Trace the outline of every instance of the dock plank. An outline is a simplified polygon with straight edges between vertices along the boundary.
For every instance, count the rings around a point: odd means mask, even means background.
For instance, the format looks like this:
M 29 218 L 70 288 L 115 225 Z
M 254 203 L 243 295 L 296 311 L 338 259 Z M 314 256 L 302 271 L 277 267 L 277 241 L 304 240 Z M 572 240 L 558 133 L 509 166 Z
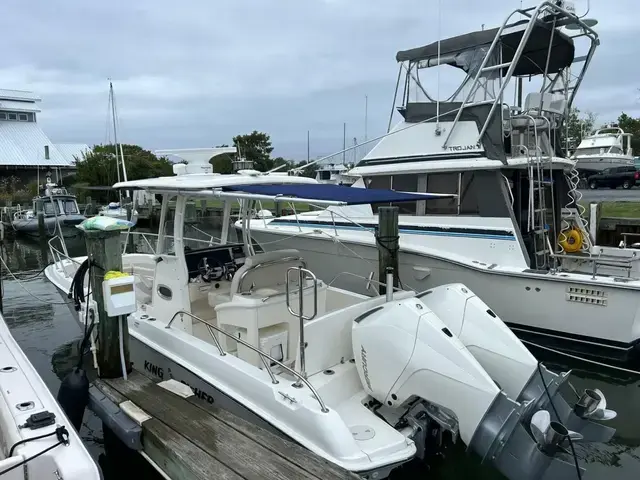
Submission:
M 312 474 L 255 441 L 257 428 L 252 429 L 251 436 L 247 436 L 182 398 L 158 386 L 143 375 L 135 371 L 126 379 L 110 379 L 105 382 L 122 395 L 133 402 L 153 417 L 160 420 L 168 427 L 174 430 L 209 454 L 241 477 L 247 479 L 262 479 L 267 478 L 279 480 L 300 479 L 327 480 L 335 477 L 325 470 L 320 478 Z
M 224 480 L 241 480 L 242 478 L 206 452 L 198 447 L 181 435 L 165 425 L 161 420 L 152 418 L 142 423 L 143 433 L 144 452 L 168 475 L 172 478 L 188 480 L 207 480 L 213 478 Z M 105 396 L 118 405 L 126 401 L 126 397 L 110 386 L 105 380 L 97 379 L 93 383 Z
M 201 449 L 167 426 L 160 420 L 153 418 L 144 422 L 144 438 L 145 452 L 170 478 L 185 480 L 242 480 L 242 477 Z
M 230 427 L 253 440 L 274 453 L 288 460 L 309 473 L 321 479 L 330 478 L 344 480 L 355 480 L 361 478 L 355 474 L 334 464 L 294 442 L 281 437 L 227 411 L 212 404 L 203 401 L 194 395 L 185 399 L 191 404 L 205 411 Z M 140 379 L 140 384 L 155 383 L 144 372 L 140 372 L 147 380 Z

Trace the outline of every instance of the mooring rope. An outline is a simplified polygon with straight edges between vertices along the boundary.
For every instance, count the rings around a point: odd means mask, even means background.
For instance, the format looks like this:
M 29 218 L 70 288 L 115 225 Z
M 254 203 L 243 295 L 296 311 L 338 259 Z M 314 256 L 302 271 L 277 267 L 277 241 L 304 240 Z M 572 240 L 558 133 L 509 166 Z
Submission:
M 23 285 L 23 283 L 10 269 L 3 258 L 0 254 L 0 260 L 7 271 L 10 275 L 18 284 L 24 291 L 36 300 L 42 303 L 54 305 L 67 305 L 72 302 L 53 302 L 48 300 L 44 300 L 40 298 L 30 291 L 27 287 Z

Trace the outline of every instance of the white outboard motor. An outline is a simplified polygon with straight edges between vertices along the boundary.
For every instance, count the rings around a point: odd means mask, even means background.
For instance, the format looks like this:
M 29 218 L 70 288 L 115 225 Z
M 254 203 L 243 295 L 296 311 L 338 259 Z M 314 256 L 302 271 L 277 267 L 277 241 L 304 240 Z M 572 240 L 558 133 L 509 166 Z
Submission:
M 460 437 L 468 445 L 478 426 L 501 390 L 459 340 L 449 330 L 443 322 L 418 299 L 409 298 L 385 304 L 354 320 L 352 339 L 357 369 L 365 389 L 368 394 L 387 406 L 399 406 L 413 397 L 418 397 L 441 409 L 452 411 L 457 416 Z
M 448 327 L 468 349 L 507 396 L 523 404 L 528 403 L 524 420 L 528 422 L 537 411 L 546 410 L 552 413 L 556 410 L 560 418 L 554 417 L 553 421 L 563 424 L 570 432 L 582 434 L 580 440 L 592 442 L 609 442 L 616 430 L 589 420 L 611 420 L 617 415 L 614 411 L 606 409 L 606 400 L 600 390 L 586 390 L 573 410 L 558 392 L 559 387 L 568 379 L 569 373 L 557 374 L 551 372 L 541 365 L 520 340 L 486 304 L 463 284 L 458 283 L 439 286 L 417 295 Z M 542 377 L 547 386 L 545 391 Z M 553 401 L 552 408 L 550 397 Z
M 439 286 L 418 294 L 417 297 L 444 322 L 454 335 L 456 335 L 491 377 L 500 387 L 509 398 L 517 399 L 537 366 L 537 360 L 508 327 L 504 323 L 485 303 L 463 284 L 457 283 Z
M 566 379 L 566 375 L 556 375 L 539 366 L 533 356 L 486 305 L 464 286 L 457 284 L 435 289 L 431 293 L 386 303 L 367 312 L 353 321 L 352 340 L 357 369 L 366 392 L 387 407 L 402 410 L 419 398 L 428 416 L 460 438 L 486 462 L 490 462 L 508 478 L 522 480 L 567 478 L 575 473 L 575 463 L 566 449 L 568 440 L 609 441 L 614 430 L 594 423 L 589 420 L 612 418 L 616 413 L 606 409 L 606 402 L 600 391 L 589 391 L 573 410 L 557 393 L 559 385 Z M 551 398 L 560 418 L 552 418 Z M 495 381 L 504 385 L 502 390 Z

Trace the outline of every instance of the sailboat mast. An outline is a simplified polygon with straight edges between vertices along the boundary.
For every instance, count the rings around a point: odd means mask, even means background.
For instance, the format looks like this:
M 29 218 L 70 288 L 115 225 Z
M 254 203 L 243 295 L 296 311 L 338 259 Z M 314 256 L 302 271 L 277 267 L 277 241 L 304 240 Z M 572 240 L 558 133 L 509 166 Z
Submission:
M 117 178 L 119 183 L 121 181 L 119 165 L 118 150 L 117 129 L 116 125 L 115 106 L 112 82 L 110 82 L 109 98 L 111 106 L 112 114 L 112 118 L 114 133 L 114 141 L 116 164 Z
M 122 171 L 124 182 L 128 181 L 124 157 L 122 145 L 118 143 L 117 136 L 117 126 L 116 113 L 115 98 L 113 90 L 112 82 L 110 82 L 110 94 L 112 110 L 112 114 L 114 133 L 114 138 L 116 153 L 116 163 L 117 167 L 118 167 L 118 162 L 122 166 Z M 118 174 L 118 181 L 120 181 L 120 170 L 117 168 Z M 120 163 L 118 160 L 118 149 L 120 154 Z M 129 192 L 127 189 L 126 193 L 126 197 L 129 197 Z M 121 197 L 120 191 L 119 193 L 120 197 Z

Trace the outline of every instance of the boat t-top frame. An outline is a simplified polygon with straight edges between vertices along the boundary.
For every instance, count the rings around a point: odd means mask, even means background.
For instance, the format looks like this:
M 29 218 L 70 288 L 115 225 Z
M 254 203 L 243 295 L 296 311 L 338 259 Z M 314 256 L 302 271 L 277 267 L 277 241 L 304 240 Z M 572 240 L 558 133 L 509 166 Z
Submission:
M 398 52 L 396 58 L 400 65 L 394 98 L 395 107 L 403 71 L 405 72 L 401 111 L 407 108 L 411 84 L 421 91 L 429 101 L 436 104 L 436 124 L 442 116 L 456 114 L 453 123 L 444 136 L 443 149 L 447 148 L 454 132 L 466 110 L 472 107 L 483 105 L 490 107 L 480 128 L 476 144 L 481 144 L 497 109 L 507 105 L 504 100 L 505 89 L 514 76 L 521 78 L 542 75 L 543 81 L 539 96 L 534 97 L 538 113 L 549 112 L 565 119 L 599 42 L 597 33 L 574 12 L 566 9 L 552 1 L 544 1 L 536 7 L 514 9 L 499 28 L 478 31 L 438 41 L 426 46 Z M 419 70 L 446 64 L 463 70 L 468 75 L 443 107 L 449 109 L 442 113 L 440 107 L 441 100 L 431 98 L 419 80 Z M 575 57 L 574 39 L 584 36 L 590 40 L 589 50 L 585 56 Z M 580 72 L 575 76 L 570 73 L 570 66 L 582 62 Z M 561 94 L 565 102 L 558 101 L 556 94 Z M 521 15 L 524 19 L 513 20 L 516 15 Z M 569 27 L 571 31 L 561 31 L 561 27 Z M 390 117 L 388 131 L 392 130 Z M 521 85 L 518 94 L 521 102 Z M 435 134 L 442 133 L 438 127 Z

